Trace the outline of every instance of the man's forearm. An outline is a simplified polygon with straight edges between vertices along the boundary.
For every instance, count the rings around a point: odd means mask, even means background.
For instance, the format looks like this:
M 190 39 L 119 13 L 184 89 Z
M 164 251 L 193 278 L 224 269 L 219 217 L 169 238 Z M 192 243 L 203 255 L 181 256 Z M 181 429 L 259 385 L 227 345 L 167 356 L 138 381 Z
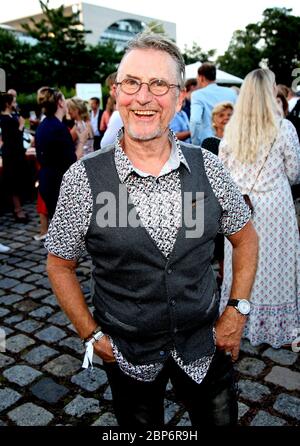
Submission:
M 95 329 L 97 325 L 92 316 L 85 301 L 85 299 L 75 272 L 76 263 L 62 260 L 57 258 L 50 254 L 48 258 L 47 267 L 48 276 L 54 292 L 60 305 L 74 326 L 81 338 L 87 337 Z

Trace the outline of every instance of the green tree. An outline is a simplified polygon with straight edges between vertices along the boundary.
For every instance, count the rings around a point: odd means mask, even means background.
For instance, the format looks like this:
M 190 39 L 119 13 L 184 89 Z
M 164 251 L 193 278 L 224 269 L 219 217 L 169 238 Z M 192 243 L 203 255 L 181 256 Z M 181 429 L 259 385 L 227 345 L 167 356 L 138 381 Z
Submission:
M 184 46 L 183 56 L 186 64 L 191 64 L 195 62 L 201 62 L 210 61 L 214 56 L 217 50 L 213 49 L 209 50 L 206 52 L 195 42 L 193 42 L 191 49 L 190 47 L 189 49 L 187 45 Z
M 292 70 L 296 67 L 300 66 L 300 43 L 299 38 L 300 18 L 291 14 L 292 9 L 282 8 L 268 8 L 263 13 L 262 21 L 256 24 L 250 24 L 243 30 L 235 31 L 232 38 L 228 50 L 216 60 L 221 69 L 231 72 L 236 75 L 243 77 L 250 71 L 259 67 L 260 60 L 267 60 L 269 68 L 275 72 L 278 83 L 284 83 L 290 85 L 292 80 Z

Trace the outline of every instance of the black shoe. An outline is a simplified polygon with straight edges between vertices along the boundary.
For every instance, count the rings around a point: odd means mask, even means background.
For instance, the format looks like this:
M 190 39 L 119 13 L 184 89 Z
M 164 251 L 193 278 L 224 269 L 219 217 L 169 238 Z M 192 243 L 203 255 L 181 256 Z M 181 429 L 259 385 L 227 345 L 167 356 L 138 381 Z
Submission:
M 16 212 L 15 210 L 13 213 L 15 221 L 18 223 L 22 223 L 24 224 L 28 223 L 28 219 L 29 220 L 27 215 L 26 214 L 23 216 L 19 216 L 17 215 L 21 212 L 20 211 Z

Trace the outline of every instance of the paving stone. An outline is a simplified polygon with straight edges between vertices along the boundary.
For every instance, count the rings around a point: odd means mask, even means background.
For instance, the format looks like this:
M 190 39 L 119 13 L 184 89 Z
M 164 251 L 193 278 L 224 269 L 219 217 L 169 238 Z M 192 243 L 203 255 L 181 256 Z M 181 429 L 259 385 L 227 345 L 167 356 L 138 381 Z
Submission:
M 50 305 L 55 307 L 59 307 L 59 305 L 55 296 L 53 295 L 51 295 L 42 300 L 43 303 L 47 305 Z M 47 292 L 48 294 L 48 291 Z
M 32 349 L 31 351 L 23 355 L 22 354 L 22 358 L 31 364 L 38 365 L 42 363 L 60 352 L 44 345 L 42 345 Z
M 12 270 L 6 273 L 6 276 L 11 278 L 18 279 L 23 278 L 23 277 L 28 275 L 30 273 L 26 270 L 22 269 L 12 269 Z
M 64 355 L 59 356 L 59 357 L 54 359 L 48 363 L 43 367 L 43 369 L 52 374 L 59 377 L 63 377 L 73 375 L 81 368 L 82 362 L 75 358 L 69 355 Z
M 266 357 L 279 364 L 288 366 L 292 365 L 297 361 L 298 355 L 298 354 L 291 351 L 286 350 L 282 349 L 277 349 L 269 348 L 264 352 L 262 356 Z
M 39 274 L 33 274 L 29 275 L 30 276 L 24 278 L 23 281 L 27 283 L 32 283 L 36 282 L 41 279 L 42 276 Z
M 0 305 L 12 305 L 15 303 L 20 301 L 24 299 L 24 297 L 19 295 L 13 294 L 9 294 L 11 295 L 7 295 L 0 298 Z
M 274 366 L 271 371 L 264 379 L 267 381 L 279 386 L 283 387 L 288 390 L 300 390 L 300 373 L 292 371 L 287 368 L 278 366 Z
M 108 401 L 112 401 L 112 395 L 111 388 L 109 385 L 103 395 L 103 398 Z
M 0 368 L 5 368 L 9 365 L 13 364 L 15 361 L 14 359 L 8 356 L 1 353 L 0 354 Z
M 96 368 L 92 369 L 86 369 L 82 371 L 78 374 L 72 377 L 71 380 L 72 383 L 76 384 L 83 389 L 89 391 L 89 392 L 94 391 L 99 389 L 102 385 L 107 384 L 107 376 L 106 374 L 103 370 Z
M 45 318 L 49 316 L 54 312 L 53 308 L 52 308 L 48 306 L 43 306 L 39 308 L 29 313 L 29 314 L 31 317 L 40 318 Z
M 37 287 L 41 287 L 51 290 L 51 286 L 47 277 L 43 277 L 43 278 L 36 282 Z
M 68 325 L 70 321 L 69 320 L 67 316 L 62 312 L 58 312 L 49 318 L 47 321 L 49 323 L 57 325 L 64 326 Z
M 100 411 L 100 406 L 99 401 L 93 398 L 85 398 L 80 395 L 79 395 L 69 403 L 65 408 L 65 412 L 69 415 L 75 416 L 79 418 L 88 413 L 99 413 Z
M 0 308 L 0 317 L 2 317 L 6 315 L 10 312 L 9 310 L 4 308 Z
M 5 326 L 1 326 L 1 329 L 4 330 L 6 337 L 6 338 L 13 333 L 14 333 L 14 329 L 13 331 L 12 329 Z
M 6 409 L 16 403 L 22 396 L 17 392 L 12 389 L 6 387 L 2 389 L 0 389 L 0 412 L 4 411 Z
M 249 409 L 249 407 L 245 404 L 241 402 L 238 402 L 238 418 L 239 420 L 246 414 Z
M 42 289 L 37 289 L 30 292 L 28 293 L 29 297 L 35 300 L 41 299 L 42 298 L 49 294 L 50 293 L 46 290 Z
M 271 415 L 267 412 L 263 411 L 259 411 L 254 418 L 250 424 L 252 426 L 281 426 L 286 425 L 286 423 L 283 419 Z
M 13 307 L 19 311 L 23 312 L 28 313 L 36 309 L 39 305 L 35 302 L 29 299 L 27 299 L 13 305 Z
M 28 293 L 30 291 L 36 288 L 36 286 L 30 284 L 22 283 L 12 288 L 12 291 L 18 294 L 24 295 Z
M 259 354 L 261 349 L 261 346 L 252 346 L 249 340 L 247 339 L 242 339 L 241 342 L 240 348 L 241 352 L 248 354 L 255 355 Z
M 1 265 L 1 270 L 2 274 L 7 275 L 8 272 L 13 270 L 13 268 L 9 265 Z M 1 233 L 0 236 L 1 238 Z
M 62 329 L 52 326 L 42 330 L 35 334 L 35 336 L 39 339 L 48 343 L 56 343 L 60 340 L 67 336 L 66 335 L 66 334 Z
M 164 419 L 165 423 L 169 423 L 169 422 L 175 415 L 180 409 L 180 408 L 177 404 L 172 401 L 167 400 L 166 402 L 165 400 L 165 410 Z
M 109 412 L 106 412 L 100 416 L 92 425 L 93 426 L 118 426 L 118 423 L 114 415 L 115 414 L 113 414 Z
M 14 326 L 19 322 L 23 320 L 24 316 L 21 314 L 16 314 L 18 315 L 11 316 L 8 318 L 7 318 L 4 320 L 5 324 L 9 325 L 13 325 Z
M 85 350 L 84 346 L 82 344 L 81 340 L 77 337 L 69 337 L 60 341 L 59 346 L 65 346 L 69 348 L 79 354 L 83 354 Z
M 0 426 L 7 426 L 7 422 L 6 424 L 4 421 L 0 420 Z
M 27 261 L 22 260 L 19 264 L 16 264 L 21 267 L 30 269 L 30 271 L 32 267 L 36 266 L 36 263 L 28 260 L 29 261 L 25 260 Z M 30 247 L 28 247 L 24 246 L 23 249 L 25 251 L 31 251 L 32 249 L 31 245 Z
M 189 426 L 190 428 L 191 424 L 190 418 L 187 412 L 185 412 L 182 417 L 181 416 L 179 423 L 178 421 L 177 426 Z
M 31 403 L 25 403 L 8 413 L 8 417 L 18 426 L 46 426 L 51 422 L 54 417 L 50 412 L 46 410 L 41 407 Z
M 21 284 L 19 281 L 11 278 L 5 278 L 0 280 L 0 288 L 7 289 L 11 289 L 11 288 Z
M 16 325 L 16 328 L 27 333 L 31 333 L 41 327 L 43 324 L 34 320 L 30 319 L 28 320 L 26 320 Z
M 27 336 L 22 334 L 18 334 L 18 335 L 10 337 L 6 340 L 6 347 L 8 351 L 14 353 L 18 353 L 31 345 L 35 344 L 35 341 Z
M 237 369 L 240 373 L 256 377 L 263 371 L 265 367 L 265 363 L 263 361 L 253 358 L 243 358 L 237 365 Z
M 296 397 L 286 394 L 280 394 L 277 398 L 273 407 L 278 412 L 282 414 L 296 419 L 300 421 L 300 399 Z
M 29 384 L 33 382 L 37 377 L 42 375 L 42 373 L 28 366 L 24 365 L 16 365 L 12 367 L 8 369 L 7 369 L 3 372 L 3 376 L 8 380 L 21 386 L 24 386 Z
M 50 404 L 56 403 L 62 398 L 69 393 L 69 389 L 62 385 L 57 384 L 53 379 L 49 378 L 44 378 L 35 384 L 30 388 L 31 392 L 38 398 L 45 401 Z
M 238 382 L 238 386 L 240 391 L 240 395 L 241 397 L 251 401 L 258 402 L 262 400 L 265 396 L 270 394 L 271 392 L 268 387 L 252 381 L 246 380 L 241 380 Z
M 33 271 L 35 273 L 42 273 L 46 271 L 46 265 L 44 264 L 40 265 L 39 265 L 32 268 L 31 271 Z

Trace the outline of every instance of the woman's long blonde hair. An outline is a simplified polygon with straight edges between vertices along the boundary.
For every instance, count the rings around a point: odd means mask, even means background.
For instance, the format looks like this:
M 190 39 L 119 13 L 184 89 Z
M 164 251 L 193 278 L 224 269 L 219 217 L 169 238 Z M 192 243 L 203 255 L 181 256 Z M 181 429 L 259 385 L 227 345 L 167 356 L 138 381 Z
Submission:
M 249 73 L 245 78 L 231 119 L 225 128 L 224 138 L 236 158 L 243 163 L 251 163 L 255 162 L 260 148 L 268 149 L 277 136 L 279 127 L 278 112 L 278 106 L 275 96 L 275 75 L 270 69 L 256 69 Z

